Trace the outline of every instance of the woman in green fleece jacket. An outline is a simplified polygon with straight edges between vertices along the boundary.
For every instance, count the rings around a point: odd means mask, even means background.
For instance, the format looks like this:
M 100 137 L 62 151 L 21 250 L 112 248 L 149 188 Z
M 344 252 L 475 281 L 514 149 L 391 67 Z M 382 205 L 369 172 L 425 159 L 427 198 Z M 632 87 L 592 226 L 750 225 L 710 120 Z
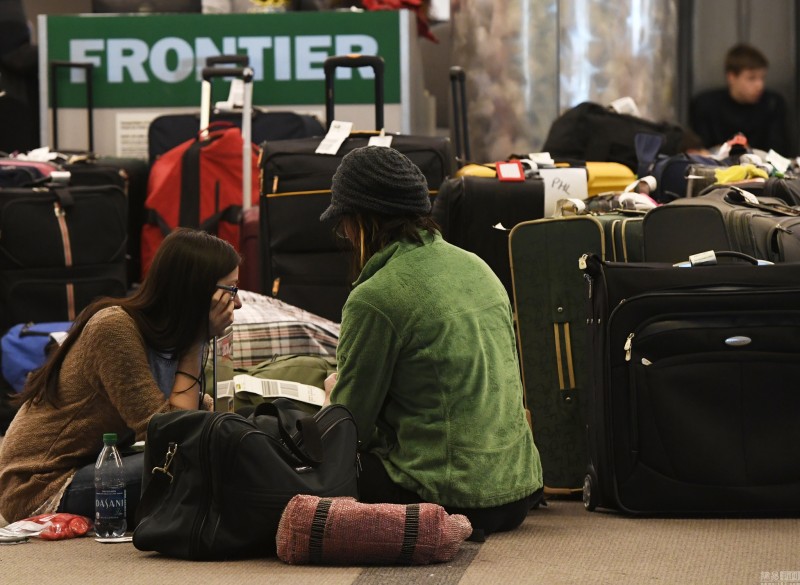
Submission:
M 413 503 L 423 501 L 441 504 L 451 513 L 465 514 L 473 524 L 474 536 L 516 528 L 541 498 L 542 479 L 541 462 L 522 408 L 522 388 L 510 305 L 506 291 L 491 269 L 478 257 L 444 241 L 430 215 L 430 200 L 425 175 L 406 157 L 392 148 L 369 146 L 347 153 L 332 180 L 332 203 L 320 219 L 338 219 L 337 232 L 352 244 L 354 263 L 360 273 L 344 306 L 337 354 L 338 370 L 329 401 L 347 405 L 358 424 L 362 469 L 359 479 L 360 499 L 365 502 Z

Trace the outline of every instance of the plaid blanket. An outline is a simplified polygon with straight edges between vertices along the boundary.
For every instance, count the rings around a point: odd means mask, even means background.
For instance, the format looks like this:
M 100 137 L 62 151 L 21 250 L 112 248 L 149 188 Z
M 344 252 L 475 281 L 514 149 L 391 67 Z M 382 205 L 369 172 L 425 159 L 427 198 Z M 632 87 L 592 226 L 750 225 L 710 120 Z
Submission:
M 233 359 L 235 368 L 251 367 L 276 355 L 297 354 L 335 356 L 340 328 L 339 324 L 268 296 L 240 289 L 239 296 L 244 306 L 234 312 L 233 337 Z

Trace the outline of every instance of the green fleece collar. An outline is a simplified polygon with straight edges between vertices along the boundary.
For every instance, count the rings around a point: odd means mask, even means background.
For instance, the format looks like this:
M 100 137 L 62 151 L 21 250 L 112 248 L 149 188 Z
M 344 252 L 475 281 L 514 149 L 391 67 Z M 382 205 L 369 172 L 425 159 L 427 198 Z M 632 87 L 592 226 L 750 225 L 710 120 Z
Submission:
M 369 259 L 363 269 L 353 286 L 357 286 L 370 278 L 395 257 L 402 255 L 420 246 L 418 243 L 401 240 L 391 243 L 380 250 Z M 423 245 L 426 245 L 442 241 L 442 237 L 438 232 L 433 235 L 426 230 L 419 230 Z

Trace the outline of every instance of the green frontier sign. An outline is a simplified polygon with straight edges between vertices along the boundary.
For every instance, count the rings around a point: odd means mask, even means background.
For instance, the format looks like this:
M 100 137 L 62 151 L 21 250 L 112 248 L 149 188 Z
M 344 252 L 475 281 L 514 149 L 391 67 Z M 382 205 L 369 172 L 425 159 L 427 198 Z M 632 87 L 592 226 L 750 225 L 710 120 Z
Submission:
M 47 60 L 90 62 L 96 65 L 93 76 L 95 106 L 102 108 L 133 108 L 198 106 L 200 98 L 200 72 L 209 56 L 238 54 L 247 55 L 254 72 L 254 104 L 319 104 L 325 102 L 323 62 L 328 56 L 355 53 L 381 55 L 385 61 L 385 99 L 387 104 L 400 103 L 400 15 L 397 11 L 359 12 L 302 12 L 270 14 L 101 16 L 51 16 L 46 19 Z M 343 69 L 337 73 L 336 102 L 344 104 L 372 103 L 374 94 L 374 78 L 369 68 L 357 70 Z M 58 107 L 85 107 L 85 80 L 83 70 L 58 68 Z M 214 100 L 227 98 L 227 89 L 215 87 Z

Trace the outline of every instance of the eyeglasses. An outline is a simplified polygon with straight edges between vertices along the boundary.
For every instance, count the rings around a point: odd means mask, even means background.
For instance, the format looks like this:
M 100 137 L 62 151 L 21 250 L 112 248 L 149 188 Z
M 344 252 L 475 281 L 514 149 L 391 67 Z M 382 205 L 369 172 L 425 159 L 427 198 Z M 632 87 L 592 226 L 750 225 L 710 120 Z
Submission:
M 231 295 L 231 301 L 237 296 L 239 289 L 237 286 L 232 286 L 220 284 L 216 284 L 216 288 L 229 292 Z

